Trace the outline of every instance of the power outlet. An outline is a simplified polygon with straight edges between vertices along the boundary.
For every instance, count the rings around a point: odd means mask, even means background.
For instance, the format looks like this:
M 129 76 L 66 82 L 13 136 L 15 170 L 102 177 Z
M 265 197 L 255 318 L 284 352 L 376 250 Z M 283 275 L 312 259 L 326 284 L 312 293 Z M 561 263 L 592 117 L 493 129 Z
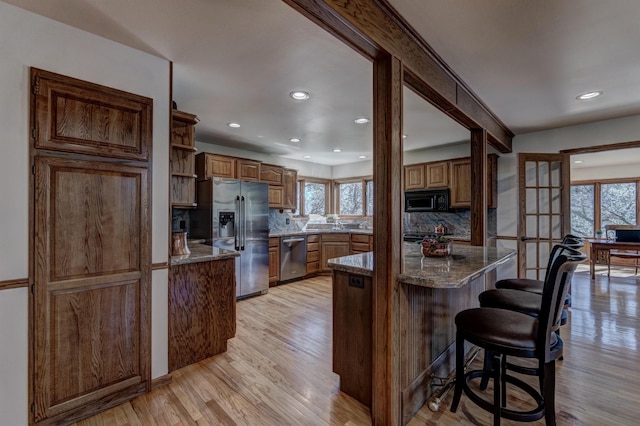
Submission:
M 360 288 L 364 288 L 364 278 L 361 276 L 350 275 L 349 278 L 349 286 L 352 287 Z
M 285 224 L 288 225 L 290 224 L 290 218 L 285 218 Z

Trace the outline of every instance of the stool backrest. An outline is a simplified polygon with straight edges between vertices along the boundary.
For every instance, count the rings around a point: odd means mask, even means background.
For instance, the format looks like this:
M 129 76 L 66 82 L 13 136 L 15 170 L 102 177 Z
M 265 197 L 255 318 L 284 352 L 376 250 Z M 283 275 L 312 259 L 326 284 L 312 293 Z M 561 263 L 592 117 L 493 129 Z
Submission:
M 586 255 L 575 249 L 567 246 L 557 245 L 552 249 L 553 258 L 552 262 L 547 271 L 547 275 L 545 278 L 542 300 L 541 309 L 538 319 L 538 326 L 537 347 L 544 352 L 545 362 L 551 361 L 551 353 L 552 339 L 557 339 L 553 332 L 555 325 L 559 323 L 562 312 L 564 301 L 569 289 L 569 285 L 573 274 L 578 264 L 587 259 Z
M 561 245 L 567 246 L 576 249 L 580 249 L 585 246 L 584 245 L 584 240 L 582 237 L 576 236 L 572 234 L 566 234 L 561 243 Z

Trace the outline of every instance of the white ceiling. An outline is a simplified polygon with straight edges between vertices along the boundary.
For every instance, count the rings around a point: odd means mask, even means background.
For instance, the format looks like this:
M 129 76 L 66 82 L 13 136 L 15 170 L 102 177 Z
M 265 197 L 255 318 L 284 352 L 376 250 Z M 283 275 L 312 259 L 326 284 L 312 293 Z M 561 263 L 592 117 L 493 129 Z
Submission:
M 372 150 L 371 124 L 357 125 L 352 121 L 359 116 L 372 117 L 372 64 L 279 0 L 6 0 L 6 2 L 172 61 L 174 65 L 174 97 L 179 109 L 198 115 L 197 140 L 302 160 L 304 155 L 312 155 L 308 161 L 329 165 L 356 162 L 360 154 L 370 157 Z M 640 113 L 640 55 L 636 54 L 640 35 L 640 3 L 636 0 L 597 1 L 577 0 L 539 0 L 534 2 L 505 0 L 390 0 L 391 3 L 469 86 L 516 134 L 573 124 Z M 410 150 L 468 140 L 469 132 L 411 92 L 405 89 L 405 150 Z M 576 95 L 590 90 L 603 90 L 605 95 L 589 102 L 577 102 Z M 312 98 L 305 102 L 291 100 L 288 95 L 291 90 L 307 90 Z M 240 122 L 240 129 L 230 129 L 227 122 Z M 303 139 L 298 143 L 288 142 L 292 136 Z M 341 154 L 332 153 L 332 148 L 342 148 Z

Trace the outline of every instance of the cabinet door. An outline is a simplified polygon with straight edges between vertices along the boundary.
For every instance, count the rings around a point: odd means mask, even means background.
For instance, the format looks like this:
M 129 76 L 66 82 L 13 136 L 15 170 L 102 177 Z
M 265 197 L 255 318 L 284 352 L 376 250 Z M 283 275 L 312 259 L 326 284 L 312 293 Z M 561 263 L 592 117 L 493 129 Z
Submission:
M 447 187 L 449 184 L 449 162 L 426 163 L 425 168 L 425 172 L 426 188 L 432 188 Z
M 471 199 L 471 166 L 470 159 L 464 159 L 451 161 L 451 168 L 450 207 L 469 207 Z
M 283 204 L 283 186 L 277 186 L 269 185 L 268 191 L 269 205 L 270 208 L 282 208 Z
M 125 400 L 148 391 L 150 380 L 150 281 L 151 277 L 150 214 L 150 177 L 147 169 L 104 162 L 37 156 L 35 160 L 34 221 L 34 251 L 33 334 L 34 420 L 65 424 L 87 412 L 98 411 L 107 404 Z
M 256 181 L 260 180 L 261 174 L 261 163 L 257 161 L 250 160 L 244 159 L 237 159 L 237 178 L 243 180 L 252 181 Z
M 350 255 L 350 245 L 349 241 L 344 242 L 330 241 L 327 242 L 323 241 L 321 245 L 321 265 L 322 271 L 326 272 L 331 270 L 328 266 L 328 260 L 332 258 L 342 257 Z
M 284 171 L 283 167 L 266 164 L 262 164 L 260 172 L 260 181 L 267 182 L 271 185 L 283 185 L 283 177 Z
M 269 240 L 269 284 L 276 283 L 280 278 L 280 238 L 275 237 L 271 237 Z
M 283 209 L 296 209 L 297 199 L 297 171 L 290 169 L 284 169 L 283 178 Z
M 206 157 L 206 167 L 205 174 L 206 178 L 217 177 L 232 178 L 236 178 L 236 159 L 231 157 L 221 156 L 208 154 Z
M 425 169 L 424 164 L 418 164 L 414 165 L 409 165 L 404 167 L 405 190 L 424 189 L 425 187 Z

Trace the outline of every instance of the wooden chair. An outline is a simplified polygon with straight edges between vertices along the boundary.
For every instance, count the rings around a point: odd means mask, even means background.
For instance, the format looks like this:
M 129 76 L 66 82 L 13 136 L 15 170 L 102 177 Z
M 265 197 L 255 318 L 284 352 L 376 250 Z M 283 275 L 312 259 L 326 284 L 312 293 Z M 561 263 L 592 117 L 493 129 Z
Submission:
M 623 250 L 621 251 L 617 250 L 615 251 L 609 251 L 607 259 L 608 276 L 610 276 L 611 259 L 614 258 L 634 260 L 632 265 L 635 269 L 635 275 L 637 275 L 640 267 L 640 251 L 636 250 Z M 606 225 L 605 228 L 607 237 L 608 239 L 609 231 L 614 230 L 617 235 L 618 230 L 636 230 L 640 229 L 640 227 L 632 225 Z

